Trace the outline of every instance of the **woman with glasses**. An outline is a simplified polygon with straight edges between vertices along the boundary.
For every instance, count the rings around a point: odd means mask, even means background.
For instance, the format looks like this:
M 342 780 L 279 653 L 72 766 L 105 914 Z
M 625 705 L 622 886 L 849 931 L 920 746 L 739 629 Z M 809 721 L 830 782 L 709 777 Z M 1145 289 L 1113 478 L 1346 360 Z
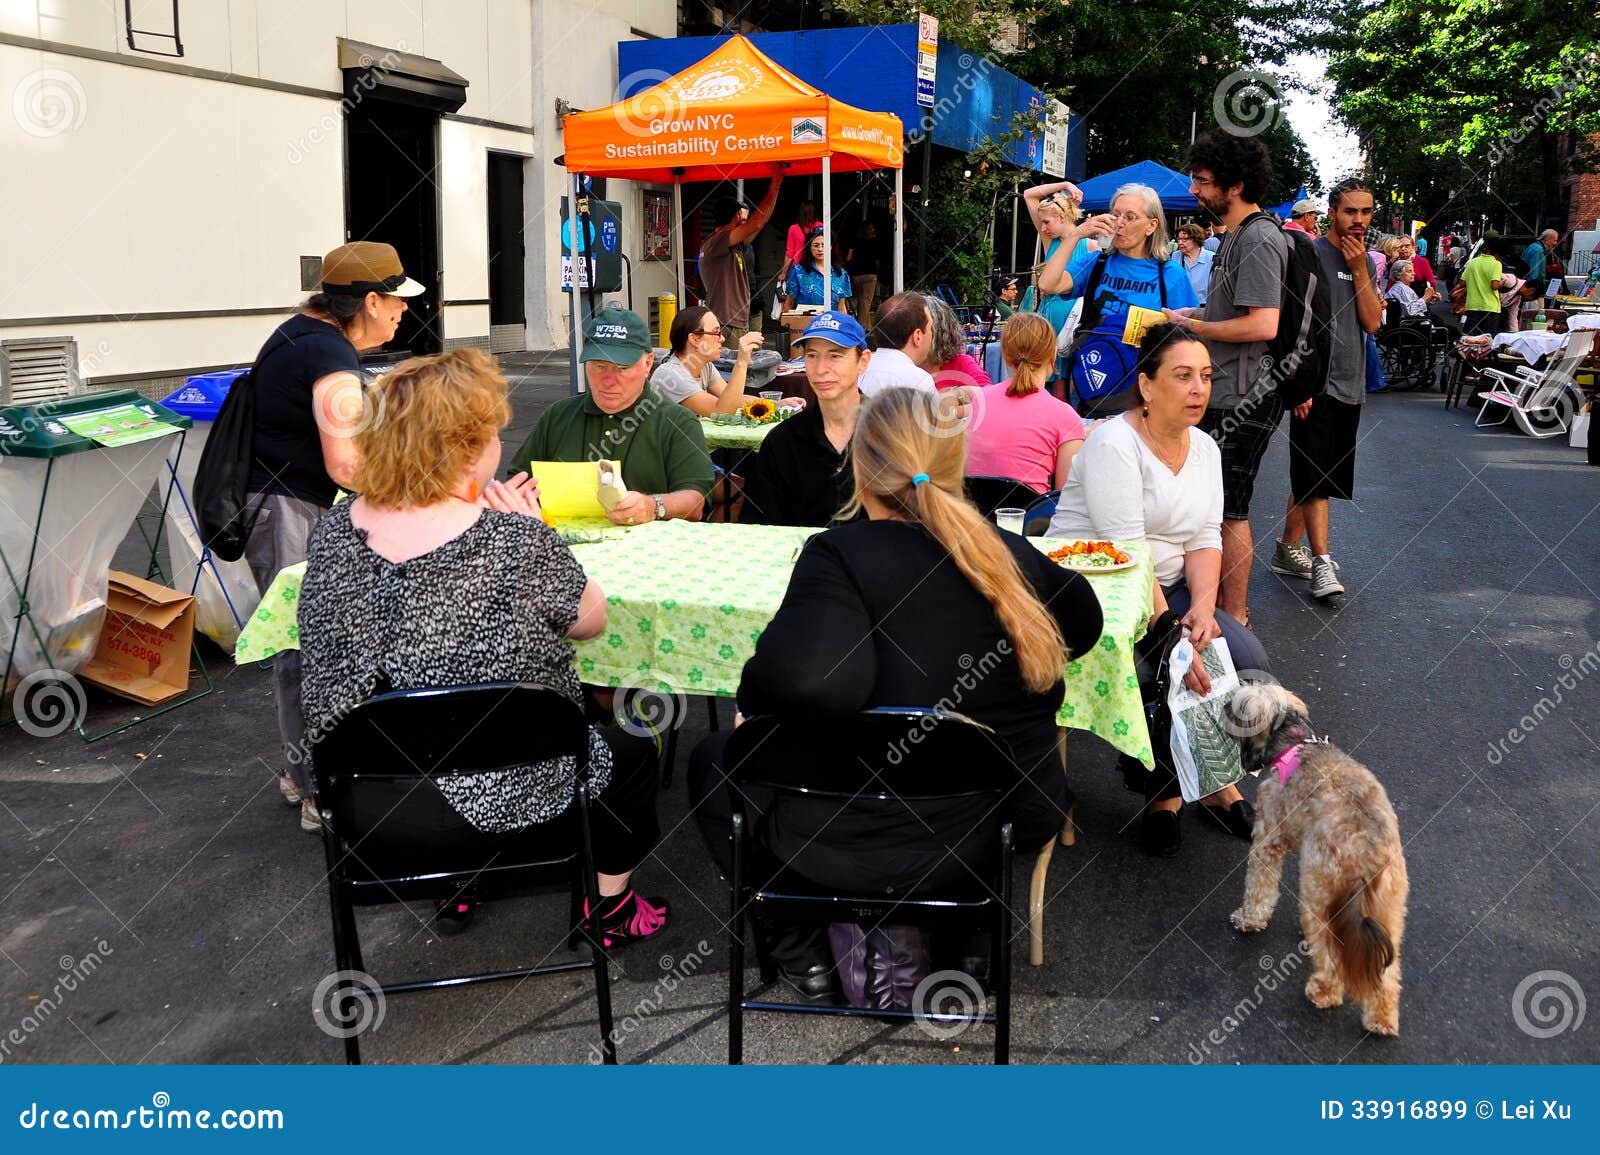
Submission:
M 1116 190 L 1108 217 L 1092 218 L 1112 230 L 1110 249 L 1100 254 L 1087 254 L 1069 261 L 1060 250 L 1046 263 L 1039 276 L 1040 291 L 1084 298 L 1083 313 L 1071 356 L 1071 376 L 1078 398 L 1076 408 L 1083 418 L 1112 416 L 1125 408 L 1123 395 L 1134 386 L 1138 336 L 1143 331 L 1134 308 L 1150 311 L 1147 321 L 1160 323 L 1163 309 L 1185 310 L 1199 307 L 1197 296 L 1182 262 L 1170 260 L 1163 207 L 1155 190 L 1146 185 L 1130 184 Z
M 671 353 L 654 372 L 650 380 L 651 389 L 666 400 L 682 404 L 699 416 L 735 413 L 745 400 L 744 391 L 751 356 L 764 342 L 760 332 L 747 332 L 740 339 L 731 378 L 725 382 L 712 363 L 723 352 L 724 334 L 717 316 L 704 306 L 692 306 L 677 314 L 670 329 Z
M 839 245 L 834 248 L 829 277 L 832 287 L 832 303 L 825 302 L 821 264 L 825 250 L 824 231 L 818 226 L 809 234 L 806 247 L 796 264 L 789 269 L 785 283 L 785 309 L 791 311 L 798 305 L 825 307 L 849 313 L 848 303 L 853 294 L 848 273 L 844 270 Z

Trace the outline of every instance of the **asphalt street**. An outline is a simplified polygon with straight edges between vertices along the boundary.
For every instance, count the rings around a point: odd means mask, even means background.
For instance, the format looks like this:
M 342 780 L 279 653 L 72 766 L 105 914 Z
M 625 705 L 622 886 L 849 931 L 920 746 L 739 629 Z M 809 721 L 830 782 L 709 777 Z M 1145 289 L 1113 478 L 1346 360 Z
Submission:
M 1600 1030 L 1572 1020 L 1600 984 L 1600 473 L 1564 442 L 1473 428 L 1473 414 L 1423 394 L 1372 397 L 1362 419 L 1356 503 L 1336 504 L 1332 541 L 1349 592 L 1328 606 L 1257 564 L 1252 599 L 1254 622 L 1280 680 L 1308 701 L 1314 724 L 1383 779 L 1398 814 L 1412 881 L 1399 1040 L 1366 1037 L 1353 1007 L 1318 1012 L 1305 999 L 1291 861 L 1278 914 L 1266 932 L 1242 936 L 1227 923 L 1242 894 L 1246 845 L 1187 818 L 1184 850 L 1172 861 L 1144 858 L 1130 834 L 1138 799 L 1123 790 L 1109 748 L 1082 734 L 1069 747 L 1082 837 L 1056 852 L 1049 882 L 1046 965 L 1032 969 L 1017 939 L 1014 1061 L 1071 1063 L 1600 1063 Z M 322 848 L 279 799 L 271 674 L 206 651 L 215 693 L 96 745 L 0 729 L 0 1054 L 4 1062 L 335 1063 L 343 1054 L 313 1009 L 313 990 L 334 969 Z M 662 940 L 618 956 L 615 999 L 622 1062 L 717 1063 L 725 1055 L 726 899 L 688 810 L 681 767 L 708 724 L 697 705 L 680 739 L 679 772 L 661 804 L 665 838 L 637 875 L 644 892 L 670 897 L 675 918 Z M 596 1031 L 588 980 L 580 974 L 392 997 L 363 1045 L 368 1062 L 591 1062 Z M 488 904 L 467 935 L 436 939 L 420 906 L 375 908 L 359 915 L 368 969 L 387 979 L 512 965 L 558 952 L 563 900 L 533 898 Z M 946 1038 L 912 1024 L 767 1017 L 747 1021 L 747 1062 L 987 1062 L 992 1034 L 982 1026 Z M 524 355 L 507 360 L 516 382 L 507 457 L 548 401 L 565 393 L 565 358 Z M 1254 514 L 1258 559 L 1268 557 L 1287 495 L 1287 443 L 1282 429 L 1263 464 Z M 96 725 L 128 715 L 123 704 L 92 697 Z M 1018 863 L 1017 894 L 1026 895 L 1028 864 Z

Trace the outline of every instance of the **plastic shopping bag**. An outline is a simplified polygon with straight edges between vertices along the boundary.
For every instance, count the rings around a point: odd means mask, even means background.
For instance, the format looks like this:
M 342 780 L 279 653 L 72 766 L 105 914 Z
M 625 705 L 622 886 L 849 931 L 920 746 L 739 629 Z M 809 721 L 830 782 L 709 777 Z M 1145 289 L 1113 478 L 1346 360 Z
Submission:
M 1183 677 L 1197 656 L 1186 633 L 1170 655 L 1168 704 L 1171 720 L 1171 750 L 1183 798 L 1190 803 L 1240 781 L 1244 777 L 1239 742 L 1222 722 L 1223 711 L 1240 683 L 1226 640 L 1218 636 L 1199 654 L 1211 679 L 1211 691 L 1202 698 L 1184 684 Z

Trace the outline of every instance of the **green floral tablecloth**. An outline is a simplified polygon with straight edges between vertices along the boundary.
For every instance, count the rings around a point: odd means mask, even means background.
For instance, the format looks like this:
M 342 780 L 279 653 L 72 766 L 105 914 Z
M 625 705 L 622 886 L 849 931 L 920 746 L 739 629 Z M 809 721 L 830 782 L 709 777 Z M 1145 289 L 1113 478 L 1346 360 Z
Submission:
M 759 425 L 747 425 L 718 422 L 703 416 L 700 421 L 708 449 L 731 449 L 754 450 L 759 448 L 768 434 L 780 423 L 776 420 Z
M 608 619 L 603 635 L 575 644 L 580 680 L 591 685 L 640 687 L 657 691 L 732 696 L 759 635 L 780 604 L 798 551 L 813 529 L 673 521 L 642 526 L 571 547 L 586 573 L 607 593 Z M 1121 543 L 1140 564 L 1122 572 L 1092 575 L 1089 580 L 1101 602 L 1106 628 L 1096 648 L 1066 667 L 1066 694 L 1058 718 L 1060 725 L 1094 733 L 1121 751 L 1153 765 L 1135 672 L 1132 645 L 1144 632 L 1151 610 L 1151 560 L 1144 543 Z M 280 572 L 238 640 L 235 660 L 243 665 L 298 646 L 296 617 L 303 564 Z M 1044 551 L 1063 543 L 1047 539 L 1030 539 Z

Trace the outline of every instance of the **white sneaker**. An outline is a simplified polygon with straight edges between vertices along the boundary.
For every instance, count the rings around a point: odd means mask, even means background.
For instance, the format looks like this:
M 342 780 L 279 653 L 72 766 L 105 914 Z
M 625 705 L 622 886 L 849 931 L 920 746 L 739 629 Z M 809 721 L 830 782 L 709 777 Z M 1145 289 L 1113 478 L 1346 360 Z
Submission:
M 300 828 L 307 833 L 319 833 L 322 829 L 323 824 L 321 814 L 314 800 L 306 797 L 301 803 L 300 820 Z
M 294 781 L 290 776 L 283 775 L 278 778 L 278 790 L 285 803 L 291 805 L 299 805 L 302 801 L 302 797 Z
M 1311 597 L 1321 599 L 1336 595 L 1343 595 L 1345 588 L 1337 576 L 1338 566 L 1330 559 L 1315 557 L 1312 560 L 1312 569 L 1309 592 Z

